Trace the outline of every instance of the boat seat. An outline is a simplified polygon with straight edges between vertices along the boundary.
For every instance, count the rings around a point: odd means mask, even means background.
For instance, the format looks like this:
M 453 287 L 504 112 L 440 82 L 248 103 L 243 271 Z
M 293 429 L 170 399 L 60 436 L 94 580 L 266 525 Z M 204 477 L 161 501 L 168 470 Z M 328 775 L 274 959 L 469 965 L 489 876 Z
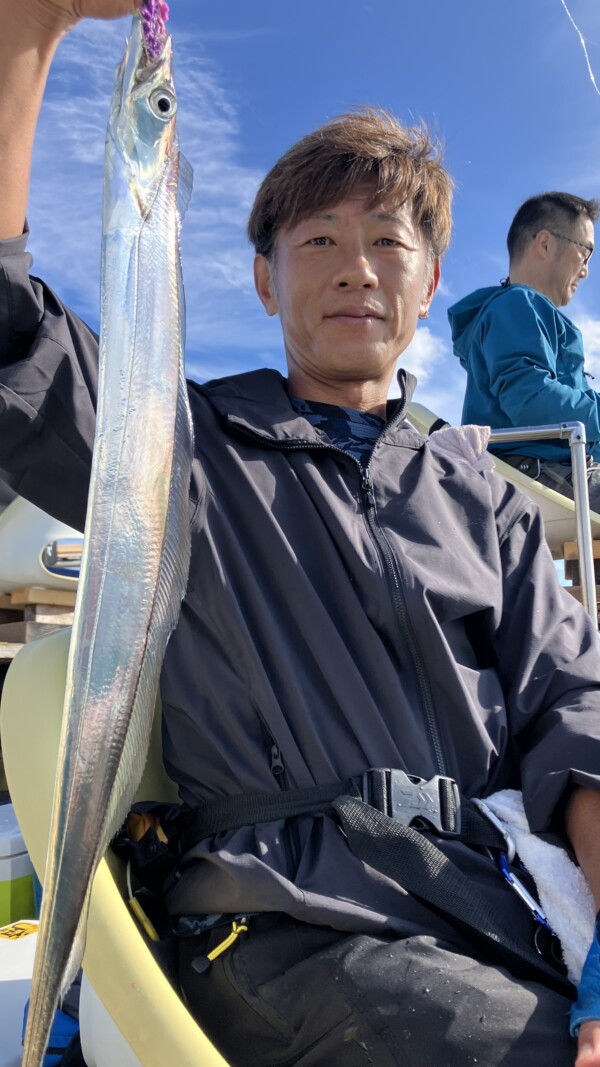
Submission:
M 125 901 L 121 888 L 124 882 L 123 866 L 110 851 L 99 866 L 93 886 L 83 967 L 86 977 L 135 1056 L 144 1067 L 228 1067 L 225 1061 L 198 1026 L 158 966 Z M 0 711 L 0 737 L 10 795 L 34 867 L 43 882 L 52 798 L 62 715 L 70 630 L 66 629 L 25 644 L 11 664 L 5 680 Z M 137 799 L 176 800 L 176 788 L 163 769 L 159 711 L 157 707 L 149 756 Z M 111 1067 L 127 1058 L 107 1060 L 98 1052 L 93 1061 L 97 1067 Z
M 577 540 L 575 512 L 573 501 L 536 481 L 494 456 L 494 465 L 496 472 L 515 484 L 539 506 L 543 518 L 546 540 L 555 559 L 564 559 L 564 543 Z M 407 418 L 416 430 L 424 434 L 429 434 L 431 427 L 440 421 L 439 417 L 422 404 L 412 402 L 408 405 Z M 600 540 L 600 515 L 594 512 L 590 512 L 592 540 Z

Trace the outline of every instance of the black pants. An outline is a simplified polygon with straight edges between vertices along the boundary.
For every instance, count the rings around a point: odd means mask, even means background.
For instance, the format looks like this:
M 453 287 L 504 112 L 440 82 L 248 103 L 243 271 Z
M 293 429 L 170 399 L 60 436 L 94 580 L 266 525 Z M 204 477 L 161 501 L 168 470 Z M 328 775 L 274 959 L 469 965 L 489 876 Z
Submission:
M 223 938 L 222 929 L 208 946 L 204 938 L 183 939 L 179 947 L 179 976 L 184 996 L 193 1014 L 232 1067 L 426 1067 L 542 1067 L 574 1067 L 575 1045 L 568 1033 L 569 1000 L 537 983 L 517 980 L 501 968 L 472 959 L 458 934 L 455 946 L 424 936 L 402 938 L 349 935 L 299 922 L 286 916 L 263 916 L 249 920 L 250 932 L 200 974 L 191 964 Z

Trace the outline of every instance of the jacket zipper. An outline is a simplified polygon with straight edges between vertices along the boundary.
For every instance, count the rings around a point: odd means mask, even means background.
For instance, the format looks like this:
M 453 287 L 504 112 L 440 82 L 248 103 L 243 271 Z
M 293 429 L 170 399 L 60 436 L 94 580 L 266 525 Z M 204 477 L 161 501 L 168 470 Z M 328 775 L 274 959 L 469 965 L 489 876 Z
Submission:
M 289 862 L 291 878 L 295 876 L 300 860 L 300 839 L 297 818 L 293 816 L 286 819 L 283 834 L 287 856 Z M 281 790 L 284 791 L 289 785 L 281 750 L 276 743 L 273 743 L 270 750 L 271 760 L 271 771 L 278 781 Z
M 416 673 L 420 693 L 432 743 L 438 774 L 446 776 L 447 772 L 435 709 L 426 671 L 408 614 L 399 571 L 390 545 L 385 533 L 376 520 L 376 507 L 371 476 L 368 465 L 362 472 L 362 487 L 366 503 L 366 525 L 387 577 L 396 616 L 399 623 L 401 632 L 405 637 Z
M 277 777 L 284 774 L 285 768 L 282 757 L 282 753 L 277 744 L 273 743 L 270 751 L 271 761 L 270 768 L 273 775 Z
M 254 706 L 266 738 L 268 755 L 270 762 L 270 769 L 280 790 L 285 791 L 289 786 L 282 752 L 275 740 L 261 712 Z M 300 844 L 297 823 L 295 818 L 287 818 L 285 822 L 283 834 L 284 847 L 291 876 L 297 870 L 300 859 Z
M 317 442 L 293 441 L 286 442 L 276 441 L 228 420 L 230 427 L 237 432 L 276 450 L 286 451 L 301 450 L 318 450 L 338 453 L 355 463 L 360 473 L 362 490 L 367 507 L 365 519 L 367 527 L 389 585 L 395 615 L 401 632 L 405 639 L 413 664 L 431 741 L 438 774 L 446 776 L 447 770 L 433 700 L 424 665 L 408 615 L 400 578 L 391 547 L 384 532 L 375 520 L 376 508 L 369 463 L 366 469 L 349 453 L 333 445 Z M 405 410 L 404 406 L 386 426 L 385 430 L 405 416 Z M 373 446 L 374 453 L 378 441 Z

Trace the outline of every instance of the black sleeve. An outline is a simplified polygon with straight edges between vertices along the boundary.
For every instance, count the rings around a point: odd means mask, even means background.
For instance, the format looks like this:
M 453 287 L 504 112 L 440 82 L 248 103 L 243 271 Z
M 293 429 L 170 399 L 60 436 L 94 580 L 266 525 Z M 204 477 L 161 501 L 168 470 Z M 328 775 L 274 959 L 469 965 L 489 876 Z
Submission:
M 600 790 L 600 646 L 598 634 L 586 612 L 559 583 L 551 555 L 544 538 L 543 522 L 536 506 L 517 493 L 523 504 L 500 543 L 504 581 L 502 620 L 496 634 L 495 649 L 497 668 L 503 679 L 512 736 L 520 763 L 524 801 L 532 831 L 559 829 L 564 800 L 573 784 Z M 507 496 L 514 496 L 515 488 L 506 484 Z
M 84 527 L 94 433 L 97 389 L 98 337 L 79 318 L 69 311 L 43 282 L 29 275 L 32 258 L 26 251 L 27 233 L 16 239 L 0 241 L 0 475 L 15 491 L 55 517 L 80 530 Z

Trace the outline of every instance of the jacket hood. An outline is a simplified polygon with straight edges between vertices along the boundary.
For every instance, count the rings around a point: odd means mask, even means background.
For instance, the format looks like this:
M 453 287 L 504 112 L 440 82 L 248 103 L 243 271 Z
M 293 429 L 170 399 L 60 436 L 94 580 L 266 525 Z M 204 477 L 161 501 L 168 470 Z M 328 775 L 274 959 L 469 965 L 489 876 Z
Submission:
M 466 369 L 468 364 L 469 351 L 480 314 L 496 298 L 507 291 L 505 287 L 499 286 L 492 286 L 479 289 L 473 292 L 449 308 L 447 313 L 451 328 L 454 347 L 454 353 L 460 360 L 462 366 Z

